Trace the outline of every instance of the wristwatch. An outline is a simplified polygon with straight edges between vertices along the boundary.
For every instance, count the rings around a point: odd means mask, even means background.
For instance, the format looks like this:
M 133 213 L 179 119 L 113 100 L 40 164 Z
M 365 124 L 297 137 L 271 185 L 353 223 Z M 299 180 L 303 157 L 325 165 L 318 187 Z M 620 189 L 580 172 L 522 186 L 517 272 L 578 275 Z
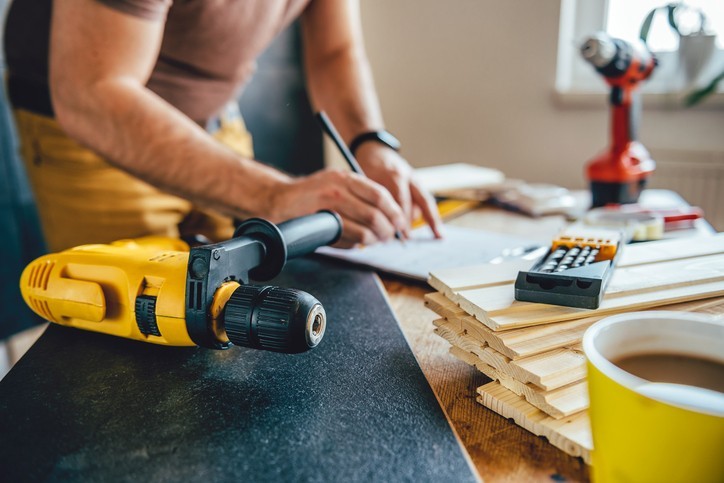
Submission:
M 372 141 L 385 145 L 396 151 L 399 151 L 401 147 L 400 141 L 394 136 L 386 130 L 381 130 L 379 131 L 373 131 L 361 133 L 350 142 L 349 147 L 350 152 L 354 155 L 357 149 L 365 142 Z

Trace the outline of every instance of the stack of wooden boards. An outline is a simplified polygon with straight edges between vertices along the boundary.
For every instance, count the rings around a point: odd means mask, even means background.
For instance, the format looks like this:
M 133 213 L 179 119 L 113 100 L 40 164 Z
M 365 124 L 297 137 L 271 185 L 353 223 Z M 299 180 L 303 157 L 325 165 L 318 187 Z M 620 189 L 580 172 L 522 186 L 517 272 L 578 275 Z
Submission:
M 454 356 L 476 367 L 493 381 L 478 388 L 477 401 L 539 436 L 544 436 L 554 445 L 571 455 L 581 457 L 589 464 L 592 445 L 587 409 L 588 405 L 585 360 L 581 346 L 582 335 L 588 327 L 603 317 L 617 313 L 648 309 L 695 311 L 724 315 L 724 233 L 714 236 L 661 241 L 626 246 L 607 289 L 601 306 L 595 310 L 514 301 L 514 280 L 520 270 L 528 270 L 534 261 L 519 260 L 496 265 L 486 264 L 466 268 L 440 270 L 431 274 L 429 284 L 439 292 L 426 295 L 426 305 L 441 317 L 434 321 L 436 333 L 452 343 L 450 351 Z

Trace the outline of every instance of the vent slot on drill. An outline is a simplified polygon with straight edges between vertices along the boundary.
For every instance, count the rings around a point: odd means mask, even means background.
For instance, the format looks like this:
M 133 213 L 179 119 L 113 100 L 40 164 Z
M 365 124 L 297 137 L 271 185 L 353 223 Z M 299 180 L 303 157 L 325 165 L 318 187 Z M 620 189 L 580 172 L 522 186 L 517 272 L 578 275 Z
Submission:
M 29 286 L 33 288 L 39 288 L 37 289 L 47 290 L 48 282 L 52 271 L 56 263 L 49 261 L 44 261 L 46 262 L 37 263 L 32 266 L 29 279 Z
M 53 316 L 50 310 L 49 305 L 47 301 L 35 298 L 36 297 L 28 296 L 28 302 L 32 309 L 38 314 L 42 316 L 46 320 L 55 322 L 56 320 Z
M 203 283 L 200 281 L 195 281 L 191 280 L 188 284 L 188 288 L 187 303 L 189 309 L 194 310 L 202 310 Z

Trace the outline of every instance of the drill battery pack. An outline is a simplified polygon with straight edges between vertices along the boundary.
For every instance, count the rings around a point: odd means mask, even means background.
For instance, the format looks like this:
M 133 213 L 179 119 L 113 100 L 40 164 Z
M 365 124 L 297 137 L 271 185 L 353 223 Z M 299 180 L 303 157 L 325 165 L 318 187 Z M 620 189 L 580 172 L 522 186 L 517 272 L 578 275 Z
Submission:
M 554 239 L 550 250 L 527 271 L 519 272 L 515 284 L 515 299 L 520 301 L 535 302 L 581 308 L 594 309 L 599 307 L 605 290 L 621 251 L 622 239 L 620 232 L 599 231 L 588 234 L 573 235 L 565 234 Z

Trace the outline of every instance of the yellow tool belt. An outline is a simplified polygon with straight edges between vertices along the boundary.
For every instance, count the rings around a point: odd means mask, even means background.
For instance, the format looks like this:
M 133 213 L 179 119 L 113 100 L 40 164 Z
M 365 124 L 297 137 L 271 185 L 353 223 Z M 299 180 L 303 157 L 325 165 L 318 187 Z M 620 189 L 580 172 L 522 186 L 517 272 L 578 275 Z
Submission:
M 187 200 L 165 193 L 119 169 L 112 166 L 104 159 L 67 136 L 53 118 L 16 105 L 14 112 L 22 156 L 36 199 L 42 226 L 49 250 L 56 251 L 88 243 L 108 243 L 114 240 L 151 235 L 178 237 L 193 234 L 201 234 L 215 241 L 229 238 L 234 233 L 231 219 L 209 211 L 197 209 Z M 236 109 L 232 106 L 224 110 L 216 126 L 214 137 L 241 155 L 247 157 L 253 157 L 252 139 Z

